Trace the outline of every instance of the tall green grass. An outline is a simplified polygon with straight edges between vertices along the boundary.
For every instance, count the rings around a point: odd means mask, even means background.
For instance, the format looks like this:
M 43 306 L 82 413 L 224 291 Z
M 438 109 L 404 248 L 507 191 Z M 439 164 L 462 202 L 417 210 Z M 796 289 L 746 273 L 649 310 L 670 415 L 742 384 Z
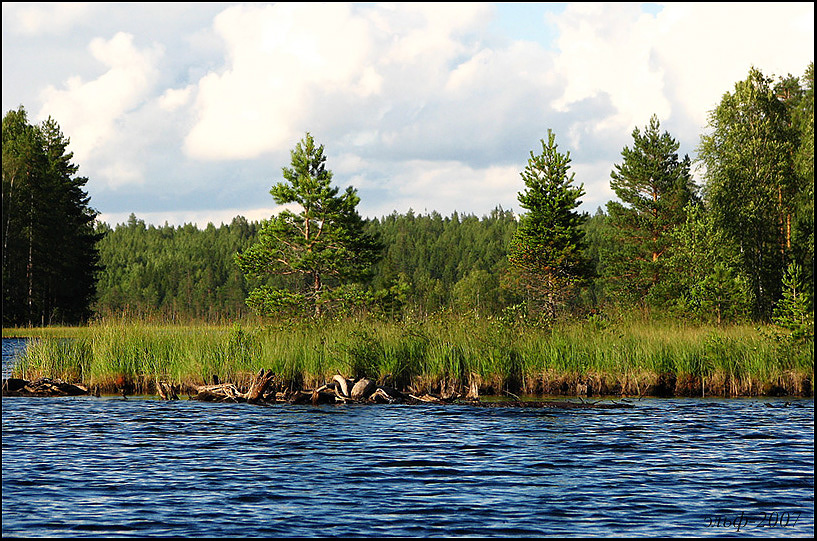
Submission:
M 70 339 L 44 335 L 33 340 L 14 372 L 19 378 L 58 377 L 111 391 L 126 382 L 147 393 L 158 380 L 190 387 L 210 382 L 214 374 L 221 380 L 245 384 L 261 369 L 270 369 L 292 385 L 309 388 L 319 385 L 338 373 L 348 377 L 369 377 L 418 392 L 462 392 L 475 380 L 484 394 L 518 393 L 535 394 L 651 394 L 668 381 L 674 382 L 676 393 L 734 395 L 774 393 L 813 394 L 813 342 L 795 342 L 769 329 L 750 326 L 703 327 L 644 321 L 566 323 L 547 328 L 518 326 L 499 319 L 441 314 L 420 321 L 392 322 L 375 319 L 222 326 L 168 326 L 137 323 L 99 323 L 72 332 Z

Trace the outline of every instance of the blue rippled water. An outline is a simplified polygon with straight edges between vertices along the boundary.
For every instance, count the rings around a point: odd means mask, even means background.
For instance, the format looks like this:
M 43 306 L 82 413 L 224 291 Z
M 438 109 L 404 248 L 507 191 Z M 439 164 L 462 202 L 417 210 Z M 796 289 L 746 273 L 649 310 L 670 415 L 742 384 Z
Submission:
M 814 400 L 770 399 L 643 399 L 627 410 L 544 410 L 458 406 L 260 406 L 186 401 L 164 402 L 149 398 L 4 398 L 2 404 L 2 536 L 199 536 L 222 537 L 270 536 L 495 537 L 704 536 L 811 537 L 814 532 Z

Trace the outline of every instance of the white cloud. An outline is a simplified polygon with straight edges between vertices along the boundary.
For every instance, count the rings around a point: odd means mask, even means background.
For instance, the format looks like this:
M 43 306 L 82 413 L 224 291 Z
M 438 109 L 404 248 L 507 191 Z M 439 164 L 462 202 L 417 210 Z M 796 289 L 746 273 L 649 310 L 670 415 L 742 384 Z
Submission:
M 224 11 L 215 19 L 215 30 L 225 40 L 228 64 L 222 73 L 210 72 L 199 83 L 196 105 L 198 120 L 186 139 L 185 149 L 190 156 L 200 159 L 227 159 L 250 158 L 289 145 L 301 135 L 310 106 L 324 94 L 351 88 L 353 93 L 365 96 L 377 92 L 380 86 L 379 74 L 366 61 L 369 45 L 365 20 L 352 16 L 349 6 L 341 4 L 304 5 L 300 4 L 277 4 L 265 6 L 235 6 Z
M 25 35 L 60 34 L 76 23 L 86 18 L 94 3 L 58 3 L 54 2 L 32 3 L 16 3 L 4 2 L 2 9 L 4 18 L 8 17 L 16 23 L 9 26 L 16 33 Z
M 195 88 L 191 85 L 181 89 L 167 89 L 159 99 L 159 107 L 163 110 L 170 112 L 176 111 L 181 107 L 189 103 L 194 89 Z
M 390 195 L 388 200 L 374 204 L 370 201 L 361 201 L 366 215 L 373 216 L 387 215 L 394 211 L 405 212 L 411 208 L 417 212 L 437 211 L 444 215 L 457 211 L 464 213 L 488 213 L 498 205 L 506 209 L 516 206 L 516 194 L 524 185 L 520 176 L 521 167 L 512 165 L 477 168 L 455 161 L 412 160 L 396 164 L 381 164 L 381 182 L 373 182 L 369 179 L 363 182 L 363 187 L 386 189 Z
M 156 63 L 161 54 L 161 49 L 157 47 L 141 51 L 134 46 L 132 34 L 118 33 L 108 41 L 98 37 L 90 43 L 89 50 L 93 57 L 109 69 L 97 79 L 85 82 L 79 77 L 73 77 L 66 81 L 62 90 L 49 85 L 42 93 L 43 105 L 38 116 L 42 118 L 49 115 L 56 119 L 64 133 L 68 134 L 76 160 L 81 163 L 89 158 L 96 148 L 112 135 L 120 118 L 144 102 L 158 75 Z
M 185 142 L 186 153 L 198 159 L 246 159 L 291 146 L 306 131 L 317 131 L 344 136 L 350 132 L 377 129 L 389 112 L 435 99 L 448 76 L 447 65 L 470 49 L 456 36 L 484 17 L 488 10 L 485 6 L 399 4 L 353 7 L 346 4 L 277 4 L 269 6 L 237 6 L 227 9 L 217 17 L 214 26 L 225 43 L 227 63 L 221 71 L 212 71 L 199 81 L 196 105 L 197 121 Z
M 801 74 L 813 59 L 814 43 L 813 25 L 814 3 L 727 3 L 669 3 L 656 15 L 642 13 L 638 4 L 612 3 L 569 4 L 562 14 L 549 16 L 559 31 L 555 67 L 567 83 L 560 98 L 552 102 L 557 110 L 574 112 L 590 99 L 607 99 L 615 110 L 610 116 L 590 118 L 574 124 L 571 130 L 573 145 L 579 145 L 584 136 L 590 134 L 618 137 L 646 124 L 653 113 L 663 121 L 672 119 L 684 124 L 682 132 L 672 134 L 694 146 L 706 122 L 707 113 L 717 105 L 723 93 L 731 90 L 735 82 L 745 79 L 752 64 L 768 75 Z
M 670 113 L 671 107 L 663 92 L 663 68 L 652 61 L 655 22 L 652 16 L 641 12 L 638 4 L 612 3 L 571 3 L 562 14 L 551 17 L 559 30 L 557 45 L 560 51 L 555 60 L 555 67 L 566 83 L 561 97 L 552 103 L 556 111 L 570 111 L 577 102 L 603 94 L 608 95 L 615 110 L 614 114 L 606 118 L 587 119 L 595 133 L 631 131 L 633 126 L 642 124 L 654 113 L 665 119 Z
M 739 9 L 732 3 L 675 3 L 666 5 L 663 11 L 656 16 L 656 35 L 652 40 L 657 62 L 667 67 L 665 81 L 667 91 L 679 109 L 678 116 L 687 116 L 701 129 L 705 126 L 708 112 L 717 106 L 723 94 L 734 89 L 734 84 L 746 78 L 752 64 L 767 75 L 784 76 L 791 73 L 800 77 L 814 57 L 814 3 L 785 3 L 741 3 Z
M 609 174 L 635 127 L 644 127 L 654 113 L 687 152 L 696 146 L 709 110 L 755 65 L 768 75 L 801 74 L 813 56 L 813 3 L 693 3 L 663 4 L 656 14 L 644 14 L 639 4 L 569 4 L 558 14 L 526 26 L 526 40 L 494 33 L 492 5 L 481 3 L 312 4 L 308 3 L 172 5 L 93 4 L 94 10 L 74 4 L 3 4 L 3 100 L 16 107 L 19 99 L 41 94 L 38 121 L 49 115 L 59 122 L 92 189 L 99 185 L 109 201 L 126 192 L 129 201 L 117 204 L 117 210 L 139 204 L 147 211 L 156 199 L 165 207 L 195 208 L 196 200 L 221 201 L 239 215 L 242 200 L 252 207 L 280 177 L 280 168 L 289 164 L 289 152 L 307 130 L 324 146 L 337 183 L 359 187 L 366 216 L 409 209 L 487 213 L 498 204 L 514 209 L 527 156 L 552 127 L 562 151 L 570 151 L 577 182 L 586 184 L 585 206 L 593 210 L 610 199 Z M 78 41 L 90 45 L 85 52 L 70 48 Z

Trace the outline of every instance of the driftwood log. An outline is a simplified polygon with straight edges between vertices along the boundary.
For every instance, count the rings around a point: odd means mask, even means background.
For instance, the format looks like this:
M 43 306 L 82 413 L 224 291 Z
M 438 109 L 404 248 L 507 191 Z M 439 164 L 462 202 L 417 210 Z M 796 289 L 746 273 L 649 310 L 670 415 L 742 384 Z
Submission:
M 44 397 L 65 396 L 80 396 L 89 394 L 89 390 L 85 387 L 81 385 L 73 384 L 57 379 L 45 378 L 40 378 L 32 381 L 16 378 L 3 379 L 2 392 L 2 396 L 40 396 Z
M 368 378 L 362 378 L 356 381 L 348 379 L 338 374 L 333 377 L 332 381 L 313 390 L 296 390 L 285 388 L 272 372 L 262 369 L 254 378 L 246 391 L 242 391 L 235 384 L 227 383 L 199 386 L 196 390 L 196 394 L 189 397 L 194 400 L 260 403 L 321 404 L 346 403 L 395 403 L 405 401 L 411 397 L 385 385 L 380 385 Z
M 335 375 L 331 381 L 312 390 L 304 390 L 280 389 L 280 383 L 270 371 L 261 370 L 251 382 L 247 391 L 242 391 L 234 384 L 205 385 L 197 388 L 197 394 L 189 398 L 202 401 L 245 402 L 260 404 L 283 403 L 313 405 L 347 403 L 370 404 L 445 404 L 456 403 L 487 407 L 508 407 L 574 409 L 600 408 L 604 409 L 619 408 L 630 408 L 634 406 L 624 401 L 614 402 L 598 400 L 591 402 L 582 399 L 578 402 L 570 401 L 529 401 L 513 396 L 514 400 L 498 402 L 480 402 L 478 396 L 478 387 L 472 378 L 467 395 L 463 398 L 456 394 L 444 397 L 427 394 L 406 394 L 384 384 L 379 384 L 367 377 L 356 380 L 348 379 L 339 374 Z
M 295 404 L 327 404 L 350 403 L 385 404 L 443 404 L 458 403 L 484 407 L 505 407 L 571 409 L 587 409 L 591 408 L 606 409 L 635 407 L 624 399 L 617 401 L 587 401 L 579 397 L 579 401 L 527 401 L 511 394 L 513 400 L 498 402 L 480 402 L 476 395 L 476 386 L 472 383 L 464 400 L 457 395 L 441 397 L 428 394 L 406 394 L 384 384 L 379 384 L 367 378 L 362 378 L 356 381 L 335 374 L 332 381 L 313 390 L 295 390 L 283 387 L 282 383 L 271 371 L 261 370 L 253 379 L 245 392 L 233 383 L 221 383 L 214 377 L 214 384 L 197 387 L 196 394 L 188 397 L 193 400 L 223 402 L 245 402 L 259 404 L 286 403 Z M 42 378 L 32 381 L 16 378 L 3 379 L 2 396 L 80 396 L 90 394 L 88 389 L 81 385 L 68 383 L 58 379 Z M 161 381 L 156 384 L 156 391 L 163 400 L 179 400 L 178 387 Z

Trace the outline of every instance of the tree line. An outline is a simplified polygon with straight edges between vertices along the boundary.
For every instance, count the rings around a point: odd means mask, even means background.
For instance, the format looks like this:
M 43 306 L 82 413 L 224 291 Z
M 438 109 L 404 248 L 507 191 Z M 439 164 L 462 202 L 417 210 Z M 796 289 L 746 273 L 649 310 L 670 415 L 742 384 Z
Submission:
M 585 192 L 570 170 L 570 153 L 561 150 L 551 130 L 521 173 L 526 188 L 519 195 L 521 216 L 498 207 L 487 216 L 404 213 L 365 220 L 358 215 L 356 190 L 335 188 L 322 148 L 308 132 L 291 152 L 291 164 L 270 191 L 277 204 L 296 203 L 298 208 L 256 223 L 237 216 L 230 224 L 201 230 L 193 226 L 148 226 L 133 214 L 126 224 L 92 226 L 94 215 L 66 150 L 67 141 L 52 120 L 38 127 L 28 126 L 23 109 L 6 114 L 3 122 L 4 324 L 36 324 L 126 313 L 170 319 L 232 319 L 253 312 L 266 316 L 295 315 L 311 317 L 373 313 L 392 318 L 451 310 L 493 315 L 522 314 L 546 321 L 565 315 L 584 316 L 609 309 L 636 309 L 713 322 L 747 319 L 783 322 L 795 329 L 813 327 L 813 62 L 803 76 L 774 79 L 753 68 L 710 112 L 708 126 L 698 145 L 698 162 L 703 168 L 703 185 L 693 183 L 690 157 L 678 155 L 679 144 L 654 115 L 645 127 L 637 127 L 611 172 L 610 185 L 617 198 L 591 216 L 576 211 Z M 75 297 L 57 293 L 71 282 Z M 57 218 L 72 227 L 47 227 Z M 45 256 L 54 253 L 65 253 L 64 259 Z

